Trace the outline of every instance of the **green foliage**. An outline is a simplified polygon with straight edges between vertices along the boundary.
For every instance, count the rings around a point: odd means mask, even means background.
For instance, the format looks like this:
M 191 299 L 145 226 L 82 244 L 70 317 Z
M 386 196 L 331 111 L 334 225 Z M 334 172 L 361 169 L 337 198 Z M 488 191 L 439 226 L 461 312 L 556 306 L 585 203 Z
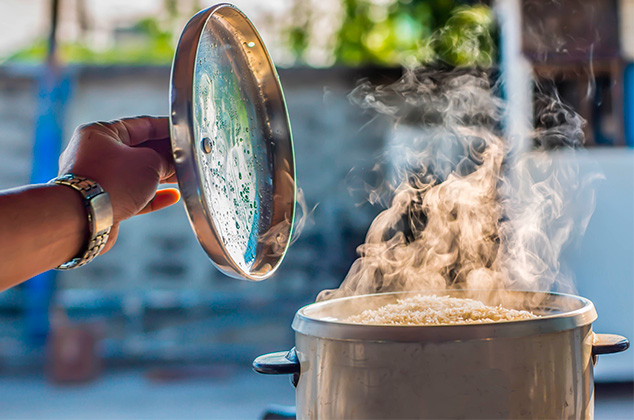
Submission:
M 294 57 L 299 61 L 303 61 L 306 52 L 309 46 L 309 33 L 303 28 L 298 26 L 289 29 L 287 35 L 289 47 Z
M 495 47 L 491 32 L 494 27 L 492 13 L 488 7 L 482 5 L 470 6 L 460 6 L 456 0 L 398 0 L 380 3 L 369 0 L 344 0 L 344 22 L 337 36 L 335 52 L 337 62 L 348 65 L 376 64 L 388 66 L 401 65 L 413 66 L 438 59 L 457 66 L 474 65 L 491 65 Z
M 434 48 L 440 59 L 455 66 L 480 66 L 487 67 L 493 64 L 493 55 L 495 48 L 492 32 L 494 28 L 492 12 L 487 6 L 460 7 L 455 10 L 445 25 L 434 39 Z
M 310 45 L 312 11 L 310 8 L 310 2 L 306 8 L 307 3 L 302 0 L 293 0 L 293 4 L 290 11 L 291 24 L 287 27 L 282 29 L 282 34 L 292 55 L 297 63 L 305 62 L 306 53 Z
M 124 32 L 121 36 L 127 38 L 127 42 L 117 42 L 112 48 L 97 50 L 82 42 L 68 43 L 61 43 L 58 47 L 58 53 L 62 62 L 71 63 L 103 64 L 107 65 L 114 64 L 136 64 L 140 65 L 151 64 L 169 64 L 173 58 L 174 50 L 171 32 L 162 28 L 158 21 L 152 18 L 147 18 L 141 20 Z M 18 51 L 8 58 L 8 62 L 40 62 L 46 57 L 47 49 L 47 43 L 45 39 L 40 39 L 27 48 Z
M 356 66 L 371 64 L 385 66 L 414 66 L 436 60 L 440 60 L 454 66 L 491 66 L 495 52 L 494 22 L 492 10 L 483 4 L 470 6 L 459 0 L 341 0 L 343 8 L 342 24 L 336 34 L 333 53 L 337 64 Z M 60 59 L 65 63 L 114 64 L 169 64 L 173 58 L 175 37 L 172 31 L 172 24 L 178 12 L 175 0 L 164 0 L 169 16 L 166 22 L 153 18 L 142 19 L 130 28 L 117 31 L 114 45 L 107 49 L 95 49 L 85 42 L 63 43 L 58 47 Z M 298 63 L 306 62 L 306 54 L 311 46 L 311 41 L 322 34 L 314 33 L 310 26 L 314 17 L 310 2 L 294 0 L 291 10 L 291 24 L 280 29 L 288 48 Z M 46 40 L 41 39 L 30 46 L 13 54 L 7 60 L 15 62 L 41 62 L 46 56 Z

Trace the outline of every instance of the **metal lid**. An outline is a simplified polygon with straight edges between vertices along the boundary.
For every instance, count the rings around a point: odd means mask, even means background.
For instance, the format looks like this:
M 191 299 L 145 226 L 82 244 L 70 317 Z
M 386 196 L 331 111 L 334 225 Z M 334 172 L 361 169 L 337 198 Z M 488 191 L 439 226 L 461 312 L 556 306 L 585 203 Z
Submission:
M 173 63 L 171 76 L 170 111 L 171 142 L 179 185 L 191 225 L 201 245 L 218 268 L 229 276 L 261 281 L 273 274 L 286 253 L 292 230 L 295 206 L 295 170 L 291 132 L 284 98 L 275 68 L 262 41 L 253 25 L 241 11 L 229 4 L 220 4 L 200 12 L 191 18 L 181 35 Z

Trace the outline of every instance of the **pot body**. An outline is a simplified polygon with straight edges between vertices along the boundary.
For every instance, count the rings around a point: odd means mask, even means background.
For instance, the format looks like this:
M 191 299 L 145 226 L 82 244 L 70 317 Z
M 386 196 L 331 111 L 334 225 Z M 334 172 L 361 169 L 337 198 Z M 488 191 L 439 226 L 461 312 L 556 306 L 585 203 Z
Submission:
M 254 370 L 267 374 L 293 374 L 293 382 L 296 386 L 297 419 L 584 419 L 594 417 L 593 367 L 597 355 L 625 351 L 630 344 L 624 336 L 593 333 L 591 324 L 598 317 L 591 301 L 577 296 L 542 292 L 464 291 L 418 292 L 378 294 L 337 299 L 308 305 L 297 312 L 292 325 L 296 335 L 296 347 L 290 351 L 263 355 L 254 360 Z M 408 326 L 352 324 L 346 321 L 349 316 L 367 309 L 380 307 L 413 294 L 435 294 L 478 299 L 491 306 L 505 301 L 505 306 L 520 309 L 531 307 L 541 317 L 527 320 L 464 325 L 432 325 Z
M 296 333 L 296 346 L 301 372 L 297 386 L 297 417 L 303 419 L 412 419 L 416 418 L 489 419 L 553 419 L 592 418 L 594 405 L 593 397 L 592 332 L 589 325 L 555 333 L 511 338 L 458 340 L 442 342 L 411 342 L 367 341 L 330 339 Z

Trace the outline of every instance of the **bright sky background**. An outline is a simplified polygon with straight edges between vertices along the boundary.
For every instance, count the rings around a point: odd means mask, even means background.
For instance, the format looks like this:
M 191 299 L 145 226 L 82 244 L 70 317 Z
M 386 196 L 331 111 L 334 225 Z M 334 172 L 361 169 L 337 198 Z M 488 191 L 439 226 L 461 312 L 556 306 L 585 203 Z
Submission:
M 48 31 L 50 12 L 50 0 L 0 0 L 0 57 L 28 45 L 36 38 L 45 35 Z M 131 23 L 142 17 L 158 13 L 162 10 L 163 0 L 84 0 L 88 14 L 99 27 L 105 30 L 122 23 Z M 258 17 L 264 14 L 273 15 L 280 13 L 287 9 L 291 4 L 291 0 L 233 0 L 232 2 L 246 13 L 258 27 Z M 63 10 L 61 18 L 60 33 L 61 37 L 72 35 L 74 18 L 73 14 L 78 0 L 60 0 Z M 193 8 L 196 2 L 203 8 L 221 2 L 218 0 L 191 0 L 187 1 L 179 0 L 178 5 L 185 10 Z

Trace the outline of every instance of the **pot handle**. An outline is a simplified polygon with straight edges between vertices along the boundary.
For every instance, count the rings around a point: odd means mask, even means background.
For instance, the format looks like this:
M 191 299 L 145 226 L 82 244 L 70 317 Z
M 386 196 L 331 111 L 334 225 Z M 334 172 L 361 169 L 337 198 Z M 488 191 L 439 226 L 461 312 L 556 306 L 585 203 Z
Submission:
M 253 363 L 253 368 L 256 372 L 264 374 L 300 374 L 300 364 L 296 353 L 295 346 L 290 350 L 262 355 L 256 358 Z
M 607 354 L 616 353 L 624 351 L 628 349 L 630 344 L 627 338 L 619 335 L 611 334 L 595 334 L 593 340 L 592 355 L 594 356 L 602 354 Z

